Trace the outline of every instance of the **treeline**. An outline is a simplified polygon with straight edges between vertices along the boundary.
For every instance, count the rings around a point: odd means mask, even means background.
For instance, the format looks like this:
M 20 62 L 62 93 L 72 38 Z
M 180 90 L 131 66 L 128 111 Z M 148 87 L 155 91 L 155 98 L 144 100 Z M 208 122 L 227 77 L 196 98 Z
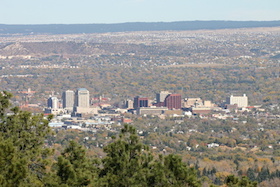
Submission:
M 22 111 L 15 107 L 10 107 L 10 102 L 11 94 L 3 91 L 0 95 L 0 185 L 5 187 L 20 186 L 106 186 L 201 186 L 203 180 L 198 178 L 196 169 L 186 165 L 178 155 L 170 154 L 165 156 L 161 155 L 153 155 L 147 146 L 141 143 L 134 127 L 125 125 L 117 137 L 112 137 L 112 142 L 103 148 L 106 155 L 102 158 L 91 158 L 86 156 L 86 149 L 74 141 L 70 141 L 68 146 L 60 153 L 58 157 L 52 157 L 55 151 L 45 143 L 45 139 L 48 134 L 52 133 L 48 125 L 51 118 L 44 119 L 43 115 L 32 115 L 31 113 Z M 250 182 L 247 177 L 239 178 L 232 176 L 226 177 L 225 183 L 229 186 L 256 186 L 256 182 Z
M 280 171 L 278 170 L 277 170 L 274 172 L 270 172 L 269 168 L 267 167 L 262 167 L 260 172 L 258 169 L 255 169 L 249 168 L 245 174 L 241 173 L 238 173 L 242 176 L 247 176 L 250 181 L 257 181 L 257 182 L 262 184 L 263 187 L 264 185 L 265 184 L 261 182 L 266 181 L 267 181 L 280 178 Z M 199 171 L 198 176 L 201 177 L 205 176 L 207 177 L 213 181 L 214 181 L 214 184 L 219 185 L 223 184 L 223 181 L 219 180 L 221 179 L 216 176 L 220 174 L 219 173 L 214 167 L 212 169 L 208 169 L 204 168 L 201 174 Z M 194 168 L 199 169 L 198 165 Z

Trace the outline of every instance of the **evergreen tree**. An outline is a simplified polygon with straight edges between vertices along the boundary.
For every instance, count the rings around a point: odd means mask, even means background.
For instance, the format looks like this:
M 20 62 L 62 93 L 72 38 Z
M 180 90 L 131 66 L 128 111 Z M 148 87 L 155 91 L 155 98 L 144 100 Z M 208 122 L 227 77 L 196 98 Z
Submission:
M 226 184 L 230 187 L 257 187 L 257 182 L 251 182 L 248 178 L 248 177 L 243 176 L 241 179 L 237 177 L 236 177 L 233 175 L 229 175 L 225 180 L 225 184 Z
M 171 154 L 165 157 L 165 163 L 164 161 L 165 166 L 172 175 L 172 178 L 174 175 L 175 182 L 173 183 L 177 184 L 174 186 L 183 186 L 187 185 L 194 186 L 199 186 L 199 183 L 196 177 L 196 174 L 193 168 L 189 168 L 183 163 L 181 158 L 177 155 L 176 155 Z
M 183 163 L 180 157 L 172 154 L 164 157 L 161 154 L 158 159 L 154 159 L 147 146 L 141 143 L 135 129 L 131 126 L 125 125 L 120 134 L 118 139 L 104 148 L 104 150 L 108 155 L 102 160 L 103 164 L 100 174 L 99 186 L 116 186 L 120 187 L 133 186 L 194 186 L 200 186 L 200 182 L 197 180 L 196 171 L 192 168 L 188 168 L 185 163 Z
M 266 180 L 269 179 L 270 175 L 269 169 L 266 167 L 262 167 L 261 171 L 259 172 L 261 173 L 259 173 L 257 178 L 258 182 L 261 182 Z
M 96 180 L 97 174 L 97 166 L 96 168 L 94 161 L 96 160 L 91 160 L 86 157 L 86 152 L 84 148 L 80 145 L 74 141 L 70 141 L 68 146 L 58 158 L 58 161 L 56 165 L 56 174 L 58 177 L 58 183 L 60 187 L 60 185 L 71 186 L 84 186 L 93 185 Z
M 207 176 L 208 174 L 206 167 L 204 167 L 202 172 L 202 176 Z
M 120 134 L 118 139 L 104 148 L 104 152 L 108 154 L 102 161 L 103 167 L 100 173 L 100 178 L 99 185 L 102 186 L 147 186 L 147 174 L 148 176 L 150 162 L 153 160 L 153 157 L 149 151 L 147 146 L 139 142 L 139 139 L 135 129 L 131 126 L 125 125 Z
M 222 183 L 221 181 L 217 176 L 214 181 L 214 184 L 219 185 L 223 184 Z
M 45 137 L 50 133 L 50 128 L 47 126 L 51 118 L 50 116 L 46 121 L 42 115 L 32 115 L 31 113 L 19 110 L 17 107 L 11 108 L 9 100 L 13 96 L 5 91 L 0 94 L 0 166 L 0 183 L 4 186 L 27 186 L 31 184 L 35 186 L 40 186 L 44 185 L 44 180 L 47 175 L 46 167 L 49 163 L 48 156 L 52 152 L 44 146 Z M 10 112 L 9 116 L 6 112 Z
M 249 180 L 254 181 L 256 180 L 255 174 L 253 169 L 252 168 L 248 168 L 247 173 L 247 178 L 248 176 Z
M 213 175 L 216 173 L 217 173 L 217 171 L 215 167 L 213 167 L 210 174 Z

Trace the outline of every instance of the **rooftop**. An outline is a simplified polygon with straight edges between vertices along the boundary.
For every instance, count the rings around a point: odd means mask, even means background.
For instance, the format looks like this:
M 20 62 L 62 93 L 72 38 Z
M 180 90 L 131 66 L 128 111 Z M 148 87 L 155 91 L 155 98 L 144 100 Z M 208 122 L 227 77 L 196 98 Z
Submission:
M 89 91 L 85 88 L 78 88 L 77 91 Z

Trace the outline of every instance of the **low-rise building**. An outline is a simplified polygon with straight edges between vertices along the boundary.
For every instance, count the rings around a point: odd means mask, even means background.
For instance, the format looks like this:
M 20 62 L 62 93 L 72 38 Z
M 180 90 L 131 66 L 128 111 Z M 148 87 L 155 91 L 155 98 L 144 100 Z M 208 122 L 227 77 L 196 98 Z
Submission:
M 157 107 L 153 106 L 151 107 L 147 107 L 137 108 L 136 112 L 138 116 L 139 115 L 158 115 L 162 114 L 169 109 L 166 107 Z

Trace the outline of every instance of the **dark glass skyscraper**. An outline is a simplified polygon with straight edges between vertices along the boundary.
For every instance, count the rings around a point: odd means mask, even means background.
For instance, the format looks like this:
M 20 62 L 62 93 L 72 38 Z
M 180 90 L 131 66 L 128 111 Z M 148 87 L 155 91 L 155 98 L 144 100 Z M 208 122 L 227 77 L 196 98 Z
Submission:
M 134 109 L 136 109 L 140 107 L 148 107 L 148 98 L 144 98 L 139 96 L 137 96 L 134 98 L 134 102 L 133 105 Z

